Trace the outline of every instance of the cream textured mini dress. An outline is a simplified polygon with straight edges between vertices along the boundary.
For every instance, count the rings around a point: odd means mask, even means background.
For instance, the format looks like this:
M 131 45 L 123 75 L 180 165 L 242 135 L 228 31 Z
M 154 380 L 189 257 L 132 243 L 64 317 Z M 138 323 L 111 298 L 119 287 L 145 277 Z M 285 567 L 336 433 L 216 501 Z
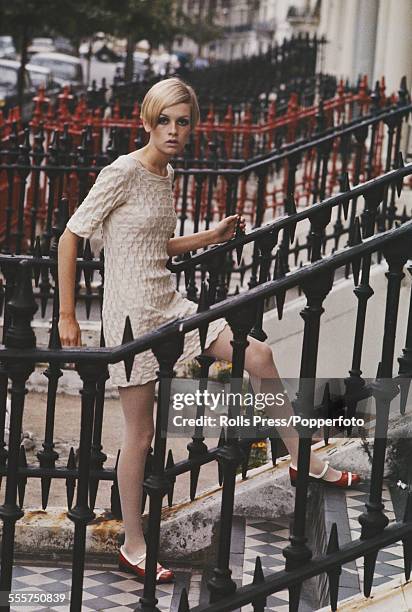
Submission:
M 127 315 L 130 319 L 134 338 L 178 318 L 188 316 L 197 311 L 197 305 L 184 297 L 175 289 L 175 276 L 165 267 L 168 260 L 166 247 L 176 228 L 177 216 L 174 209 L 172 186 L 174 169 L 168 164 L 168 176 L 162 177 L 147 170 L 140 161 L 129 154 L 120 156 L 117 160 L 102 170 L 88 195 L 67 223 L 68 230 L 85 239 L 102 232 L 105 259 L 104 290 L 102 316 L 106 347 L 121 345 Z M 130 381 L 126 379 L 124 363 L 109 364 L 111 383 L 120 386 L 140 385 L 157 378 L 158 363 L 151 350 L 135 355 Z M 185 334 L 184 352 L 178 361 L 194 358 L 202 353 L 197 329 Z M 206 348 L 214 341 L 227 324 L 223 318 L 209 323 Z

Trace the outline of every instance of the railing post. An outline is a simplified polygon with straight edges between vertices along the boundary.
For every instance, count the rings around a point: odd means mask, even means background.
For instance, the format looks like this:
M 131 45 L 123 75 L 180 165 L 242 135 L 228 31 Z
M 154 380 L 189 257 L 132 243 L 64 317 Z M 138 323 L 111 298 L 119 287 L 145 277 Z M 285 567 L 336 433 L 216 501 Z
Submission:
M 410 254 L 410 244 L 406 239 L 391 243 L 383 248 L 383 252 L 390 270 L 386 273 L 388 280 L 382 354 L 377 380 L 371 385 L 376 404 L 376 422 L 369 498 L 366 504 L 366 511 L 358 518 L 362 527 L 361 538 L 368 539 L 377 535 L 383 531 L 388 524 L 389 520 L 383 511 L 382 494 L 389 414 L 392 399 L 398 394 L 399 390 L 397 383 L 392 378 L 394 351 L 401 281 L 404 275 L 402 270 Z M 369 597 L 372 585 L 377 552 L 365 556 L 365 568 L 364 591 L 365 596 Z
M 100 364 L 92 363 L 77 363 L 76 368 L 83 382 L 83 387 L 81 391 L 81 416 L 77 494 L 76 505 L 67 512 L 67 517 L 75 523 L 72 562 L 71 611 L 72 612 L 80 612 L 82 604 L 82 595 L 84 572 L 86 533 L 87 524 L 95 518 L 95 513 L 89 508 L 89 485 L 91 461 L 91 452 L 92 432 L 94 416 L 94 407 L 96 395 L 96 383 L 99 377 L 101 368 Z
M 31 273 L 28 261 L 22 261 L 19 266 L 19 275 L 13 297 L 8 304 L 12 318 L 12 322 L 6 333 L 5 340 L 5 347 L 22 350 L 21 360 L 6 363 L 6 369 L 8 376 L 12 380 L 11 396 L 10 432 L 8 450 L 7 479 L 4 505 L 0 505 L 0 517 L 3 521 L 3 528 L 1 554 L 1 568 L 0 591 L 11 591 L 14 548 L 15 524 L 24 514 L 16 502 L 18 479 L 19 459 L 24 402 L 24 398 L 26 394 L 26 382 L 34 368 L 33 363 L 24 361 L 24 349 L 31 349 L 36 347 L 36 339 L 30 323 L 37 308 L 32 292 Z
M 155 595 L 157 567 L 159 549 L 162 501 L 171 488 L 172 483 L 165 475 L 166 436 L 163 430 L 167 428 L 172 378 L 175 374 L 173 367 L 183 351 L 184 343 L 184 336 L 179 333 L 171 339 L 152 349 L 159 363 L 157 374 L 159 378 L 159 385 L 153 460 L 151 473 L 144 482 L 143 486 L 150 500 L 149 507 L 147 549 L 145 569 L 145 579 L 143 596 L 139 601 L 139 606 L 135 609 L 147 612 L 158 612 L 156 605 L 158 601 Z
M 362 375 L 361 364 L 367 305 L 374 292 L 369 282 L 370 278 L 371 254 L 367 254 L 362 259 L 362 271 L 360 284 L 355 287 L 354 292 L 358 301 L 357 315 L 351 368 L 349 372 L 349 377 L 345 378 L 344 383 L 346 388 L 345 395 L 345 402 L 348 408 L 348 417 L 354 416 L 357 404 L 361 397 L 359 393 L 363 388 L 365 383 L 361 376 Z M 365 203 L 365 207 L 362 215 L 363 237 L 366 238 L 373 236 L 378 208 L 383 198 L 383 188 L 370 190 L 364 195 Z
M 259 285 L 267 281 L 269 276 L 271 261 L 271 255 L 272 249 L 276 246 L 278 237 L 277 232 L 272 232 L 258 241 L 258 247 L 261 252 L 261 257 L 259 273 Z M 258 310 L 255 324 L 250 335 L 262 342 L 266 340 L 267 336 L 262 327 L 263 322 L 264 306 L 265 301 L 261 300 L 258 306 Z
M 302 288 L 307 298 L 307 305 L 300 313 L 304 321 L 304 331 L 299 386 L 297 398 L 293 403 L 295 411 L 303 416 L 312 415 L 314 404 L 315 383 L 319 338 L 320 318 L 324 310 L 322 304 L 332 287 L 333 277 L 333 271 L 328 269 L 302 284 Z M 290 539 L 291 544 L 284 549 L 283 553 L 286 559 L 286 571 L 292 570 L 301 566 L 311 558 L 312 552 L 307 544 L 306 529 L 306 517 L 308 482 L 308 476 L 310 465 L 311 439 L 312 432 L 307 428 L 298 428 L 299 438 L 298 470 L 293 527 Z M 289 589 L 289 607 L 291 612 L 297 612 L 299 605 L 301 585 L 299 584 Z
M 229 565 L 236 471 L 243 459 L 243 455 L 236 432 L 229 427 L 226 443 L 219 449 L 217 457 L 224 473 L 221 508 L 217 566 L 213 569 L 213 575 L 207 585 L 210 592 L 210 603 L 214 602 L 236 591 L 236 583 L 232 580 Z M 227 318 L 233 333 L 233 339 L 231 343 L 233 347 L 231 387 L 230 392 L 236 394 L 243 392 L 241 386 L 243 377 L 246 349 L 249 343 L 247 337 L 256 319 L 256 310 L 254 305 L 248 307 L 240 308 L 234 313 L 230 313 Z M 230 405 L 228 413 L 229 419 L 239 413 L 240 403 L 236 402 L 235 406 Z

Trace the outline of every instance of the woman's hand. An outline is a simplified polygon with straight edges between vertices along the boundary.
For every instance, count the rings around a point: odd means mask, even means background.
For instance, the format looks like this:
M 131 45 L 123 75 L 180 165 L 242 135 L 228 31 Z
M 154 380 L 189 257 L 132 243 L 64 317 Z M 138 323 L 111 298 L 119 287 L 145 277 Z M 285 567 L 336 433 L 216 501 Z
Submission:
M 81 346 L 81 333 L 79 325 L 75 317 L 71 315 L 60 315 L 58 327 L 59 331 L 60 338 L 62 346 L 73 346 L 71 347 Z
M 235 237 L 236 233 L 236 227 L 239 219 L 239 228 L 243 233 L 245 230 L 245 221 L 243 217 L 237 214 L 227 217 L 219 222 L 214 231 L 214 235 L 216 242 L 225 242 Z

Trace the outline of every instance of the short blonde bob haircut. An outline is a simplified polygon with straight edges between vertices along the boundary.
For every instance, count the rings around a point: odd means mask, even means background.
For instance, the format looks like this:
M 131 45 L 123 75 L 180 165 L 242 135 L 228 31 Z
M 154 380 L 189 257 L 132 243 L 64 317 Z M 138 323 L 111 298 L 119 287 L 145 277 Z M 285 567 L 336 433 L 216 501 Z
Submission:
M 191 110 L 191 127 L 194 128 L 199 121 L 200 115 L 198 103 L 196 95 L 192 87 L 176 77 L 172 77 L 160 81 L 153 85 L 146 94 L 143 101 L 141 109 L 141 116 L 153 129 L 157 124 L 158 120 L 162 110 L 171 106 L 182 103 L 186 103 L 190 104 Z

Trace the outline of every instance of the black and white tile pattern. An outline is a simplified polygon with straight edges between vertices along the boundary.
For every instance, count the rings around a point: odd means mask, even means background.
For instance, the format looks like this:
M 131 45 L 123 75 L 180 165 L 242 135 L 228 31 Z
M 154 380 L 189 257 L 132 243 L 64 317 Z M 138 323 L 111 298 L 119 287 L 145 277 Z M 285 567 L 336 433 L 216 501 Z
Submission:
M 98 611 L 123 612 L 135 609 L 139 599 L 143 594 L 143 585 L 135 580 L 132 575 L 118 571 L 96 570 L 86 569 L 84 577 L 82 612 Z M 16 566 L 13 571 L 12 592 L 66 593 L 66 602 L 63 604 L 46 607 L 24 605 L 24 612 L 42 612 L 46 610 L 62 612 L 68 612 L 70 608 L 71 568 L 58 568 L 27 566 Z M 179 597 L 182 586 L 186 586 L 191 573 L 177 570 L 177 579 L 176 584 L 165 584 L 158 588 L 156 594 L 159 600 L 158 606 L 161 610 L 170 611 L 172 601 Z M 15 606 L 16 612 L 22 612 L 22 607 Z M 11 610 L 15 610 L 12 605 Z M 176 608 L 178 607 L 178 598 Z
M 399 542 L 380 551 L 377 558 L 373 582 L 373 586 L 377 586 L 390 581 L 396 576 L 403 573 L 404 564 L 403 559 L 403 550 L 402 543 Z M 368 484 L 363 484 L 355 489 L 346 491 L 346 502 L 352 539 L 357 539 L 360 537 L 361 527 L 358 521 L 358 517 L 365 509 L 365 503 L 368 498 Z M 384 484 L 382 498 L 385 507 L 384 512 L 391 522 L 395 521 L 395 516 L 390 491 L 386 484 Z M 355 560 L 359 576 L 361 592 L 363 589 L 363 558 Z
M 290 530 L 290 518 L 281 518 L 273 521 L 257 520 L 246 520 L 246 532 L 243 571 L 243 585 L 250 584 L 253 580 L 256 556 L 260 557 L 264 575 L 270 574 L 284 569 L 285 565 L 285 558 L 282 552 L 285 547 L 290 544 L 289 540 Z M 267 597 L 266 610 L 272 610 L 278 612 L 289 612 L 289 594 L 287 590 L 283 590 Z M 303 596 L 299 608 L 300 612 L 312 612 L 313 608 L 306 603 Z M 252 610 L 252 606 L 248 606 L 241 609 L 244 611 Z

